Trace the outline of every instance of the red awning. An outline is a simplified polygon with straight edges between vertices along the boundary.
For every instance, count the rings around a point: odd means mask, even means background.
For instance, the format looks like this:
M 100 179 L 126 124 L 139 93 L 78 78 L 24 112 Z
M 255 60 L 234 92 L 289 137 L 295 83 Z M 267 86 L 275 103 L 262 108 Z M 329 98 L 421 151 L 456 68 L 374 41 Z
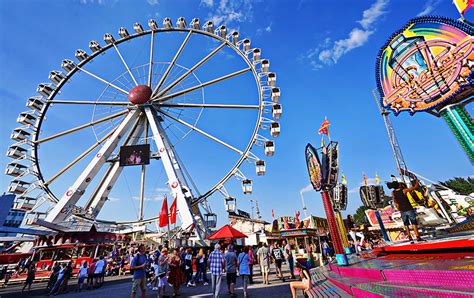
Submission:
M 207 237 L 206 239 L 208 240 L 212 240 L 227 239 L 247 238 L 247 236 L 229 225 L 226 225 L 221 228 Z

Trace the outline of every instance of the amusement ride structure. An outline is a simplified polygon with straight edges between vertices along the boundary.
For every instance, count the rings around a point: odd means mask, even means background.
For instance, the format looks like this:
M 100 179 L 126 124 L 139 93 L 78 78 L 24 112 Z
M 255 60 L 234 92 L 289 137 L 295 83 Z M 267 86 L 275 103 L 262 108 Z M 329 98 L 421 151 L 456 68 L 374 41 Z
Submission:
M 165 18 L 161 27 L 154 19 L 148 20 L 148 29 L 136 22 L 132 32 L 121 26 L 117 38 L 107 32 L 104 36 L 105 45 L 93 40 L 89 44 L 90 52 L 80 49 L 75 52 L 76 62 L 65 58 L 61 65 L 64 71 L 52 71 L 49 76 L 51 83 L 41 83 L 36 90 L 40 95 L 28 98 L 26 105 L 30 110 L 19 114 L 18 121 L 22 126 L 14 129 L 11 138 L 15 141 L 6 154 L 14 160 L 7 165 L 6 174 L 13 177 L 7 191 L 16 195 L 15 207 L 27 211 L 24 223 L 72 231 L 88 229 L 93 224 L 99 229 L 108 231 L 141 230 L 148 224 L 155 222 L 159 216 L 146 216 L 147 191 L 154 187 L 167 186 L 172 197 L 176 199 L 182 232 L 192 232 L 192 239 L 200 243 L 217 222 L 207 200 L 217 192 L 230 199 L 226 185 L 231 177 L 237 178 L 245 195 L 252 192 L 252 176 L 263 176 L 266 171 L 266 162 L 257 155 L 255 146 L 263 147 L 262 155 L 271 156 L 276 152 L 273 137 L 280 135 L 280 124 L 276 121 L 281 117 L 280 90 L 276 85 L 276 73 L 269 71 L 270 61 L 261 57 L 261 49 L 252 47 L 250 39 L 241 39 L 238 31 L 229 32 L 225 25 L 215 28 L 211 20 L 201 25 L 199 19 L 193 19 L 189 25 L 180 17 L 174 25 L 170 18 Z M 137 192 L 139 205 L 137 218 L 125 220 L 102 220 L 98 217 L 105 205 L 113 203 L 112 197 L 127 196 L 127 187 L 130 196 Z M 221 164 L 219 151 L 213 153 L 206 150 L 215 144 L 232 153 L 234 161 L 228 165 Z M 128 149 L 141 151 L 124 161 L 123 153 Z M 244 175 L 244 167 L 249 164 L 255 166 L 256 173 Z M 90 147 L 76 151 L 91 136 Z M 132 210 L 122 207 L 120 214 L 130 214 Z M 191 174 L 192 163 L 202 166 Z M 212 177 L 211 172 L 224 174 L 218 178 Z M 201 147 L 199 137 L 205 141 L 212 140 Z M 216 135 L 226 131 L 224 140 Z M 213 119 L 206 122 L 205 118 L 215 115 Z M 213 135 L 212 128 L 220 133 Z M 233 141 L 241 145 L 228 144 Z

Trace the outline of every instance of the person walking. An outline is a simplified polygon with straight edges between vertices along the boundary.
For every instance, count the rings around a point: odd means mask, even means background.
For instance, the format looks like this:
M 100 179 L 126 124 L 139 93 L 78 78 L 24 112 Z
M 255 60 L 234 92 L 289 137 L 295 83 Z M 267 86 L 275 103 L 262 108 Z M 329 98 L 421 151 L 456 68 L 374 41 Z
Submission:
M 243 282 L 243 284 L 244 298 L 248 298 L 248 293 L 247 288 L 248 288 L 250 272 L 250 268 L 249 264 L 250 258 L 248 253 L 249 249 L 247 248 L 248 249 L 243 248 L 245 249 L 239 254 L 238 259 L 238 263 L 239 273 L 242 278 Z
M 185 268 L 186 283 L 187 287 L 195 287 L 196 285 L 193 279 L 193 259 L 192 250 L 193 249 L 189 248 L 186 250 L 186 254 L 184 258 Z
M 288 264 L 288 266 L 290 273 L 290 279 L 295 279 L 294 272 L 294 264 L 293 259 L 292 248 L 290 244 L 285 242 L 284 240 L 282 244 L 283 248 L 283 254 Z
M 395 207 L 401 212 L 401 216 L 408 238 L 412 244 L 414 243 L 410 230 L 410 223 L 412 225 L 417 242 L 424 241 L 421 237 L 419 233 L 417 225 L 416 210 L 412 206 L 407 196 L 407 194 L 415 190 L 419 187 L 419 182 L 417 179 L 414 186 L 410 188 L 406 187 L 406 185 L 401 183 L 397 181 L 389 182 L 387 184 L 388 188 L 393 189 L 392 193 L 392 197 Z
M 206 271 L 206 267 L 207 265 L 206 260 L 206 256 L 204 251 L 205 250 L 201 248 L 198 253 L 197 257 L 196 258 L 196 269 L 197 269 L 196 273 L 194 277 L 194 284 L 198 283 L 199 282 L 204 281 L 204 285 L 208 285 L 208 281 Z
M 278 243 L 275 243 L 271 253 L 272 254 L 272 258 L 275 264 L 276 272 L 277 277 L 282 280 L 285 281 L 284 277 L 282 273 L 283 253 Z
M 84 261 L 80 269 L 79 268 L 78 279 L 78 291 L 81 292 L 84 282 L 85 278 L 86 279 L 88 271 L 88 265 L 87 261 Z
M 168 282 L 173 285 L 173 296 L 178 296 L 179 294 L 179 290 L 181 285 L 184 281 L 185 280 L 184 273 L 182 269 L 182 262 L 183 264 L 181 257 L 180 257 L 178 249 L 174 249 L 172 254 L 169 260 L 169 269 L 170 267 Z
M 237 274 L 237 256 L 232 245 L 228 245 L 228 251 L 226 252 L 224 257 L 225 261 L 226 271 L 226 278 L 228 290 L 228 294 L 232 295 L 231 296 L 231 297 L 235 297 L 235 289 Z
M 145 269 L 147 262 L 145 254 L 145 246 L 141 243 L 138 248 L 138 253 L 132 258 L 130 269 L 133 270 L 133 280 L 132 287 L 131 298 L 135 298 L 138 289 L 140 286 L 142 298 L 146 298 L 146 278 Z
M 35 278 L 36 268 L 36 266 L 34 262 L 31 262 L 28 267 L 27 270 L 27 277 L 25 283 L 23 287 L 22 291 L 23 293 L 25 289 L 28 285 L 28 291 L 31 291 L 31 286 Z
M 68 291 L 68 284 L 69 280 L 72 276 L 73 272 L 72 261 L 69 261 L 66 266 L 64 271 L 64 275 L 58 293 L 67 293 Z
M 225 260 L 223 255 L 220 249 L 220 245 L 216 243 L 214 251 L 210 254 L 208 259 L 209 267 L 211 272 L 212 292 L 213 297 L 215 298 L 219 297 L 220 288 L 221 284 L 222 273 L 225 272 Z
M 87 286 L 88 290 L 93 290 L 94 288 L 94 276 L 95 268 L 97 260 L 95 259 L 93 259 L 89 266 L 87 273 Z
M 263 246 L 260 247 L 257 252 L 258 261 L 260 265 L 261 272 L 263 279 L 263 283 L 268 285 L 269 284 L 269 277 L 268 279 L 270 262 L 269 254 L 269 250 L 266 243 L 263 243 Z
M 51 269 L 51 271 L 46 289 L 47 290 L 51 290 L 52 286 L 53 287 L 57 280 L 59 272 L 61 268 L 60 264 L 57 262 L 56 261 Z
M 166 288 L 166 286 L 168 283 L 167 275 L 169 270 L 169 260 L 168 251 L 166 247 L 161 250 L 160 256 L 158 259 L 158 272 L 157 276 L 158 280 L 158 298 L 160 298 L 164 296 Z
M 63 263 L 60 270 L 59 271 L 57 279 L 50 292 L 49 291 L 49 295 L 57 295 L 58 292 L 60 287 L 63 282 L 63 280 L 66 268 L 66 264 Z
M 305 291 L 311 289 L 312 285 L 311 281 L 310 274 L 307 268 L 303 267 L 299 262 L 296 262 L 295 267 L 299 272 L 301 280 L 302 281 L 296 281 L 290 282 L 290 288 L 292 296 L 292 298 L 296 298 L 297 296 L 296 291 L 297 289 L 301 289 Z
M 254 251 L 252 247 L 253 246 L 249 246 L 248 254 L 249 256 L 249 264 L 250 272 L 249 279 L 249 283 L 252 284 L 254 283 L 253 278 L 253 266 L 256 262 L 256 256 Z
M 106 263 L 104 259 L 104 256 L 101 255 L 96 263 L 94 273 L 94 287 L 98 288 L 101 285 L 102 277 L 103 274 L 106 266 Z

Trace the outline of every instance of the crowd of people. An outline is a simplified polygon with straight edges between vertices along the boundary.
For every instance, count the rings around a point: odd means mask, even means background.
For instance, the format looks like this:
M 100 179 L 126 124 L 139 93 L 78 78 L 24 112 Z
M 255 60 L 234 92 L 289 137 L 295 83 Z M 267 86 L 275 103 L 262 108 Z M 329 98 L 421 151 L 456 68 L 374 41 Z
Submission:
M 215 244 L 213 251 L 209 248 L 170 248 L 162 246 L 147 246 L 136 243 L 128 246 L 116 247 L 112 251 L 89 262 L 84 260 L 79 264 L 75 264 L 71 261 L 61 262 L 55 261 L 49 270 L 49 278 L 46 288 L 48 295 L 56 295 L 67 293 L 71 278 L 77 277 L 76 291 L 91 290 L 102 287 L 105 276 L 123 275 L 128 271 L 133 277 L 131 296 L 133 298 L 140 292 L 141 297 L 146 297 L 147 290 L 157 292 L 158 297 L 162 297 L 166 294 L 179 297 L 181 287 L 207 286 L 211 284 L 210 289 L 202 289 L 212 293 L 213 297 L 218 297 L 221 290 L 221 284 L 225 282 L 227 286 L 227 293 L 232 297 L 237 297 L 236 287 L 237 279 L 241 277 L 242 285 L 242 293 L 244 297 L 248 297 L 249 285 L 254 283 L 254 267 L 259 266 L 263 284 L 270 284 L 269 274 L 271 270 L 275 272 L 275 277 L 283 282 L 289 279 L 291 292 L 295 293 L 297 289 L 308 290 L 311 286 L 308 270 L 317 266 L 317 262 L 313 258 L 313 252 L 319 252 L 319 248 L 313 243 L 304 248 L 308 259 L 296 261 L 293 254 L 302 248 L 284 240 L 269 244 L 261 243 L 256 247 L 248 246 L 244 247 L 226 243 Z M 35 278 L 37 266 L 34 262 L 26 260 L 16 266 L 15 274 L 26 272 L 26 279 L 22 290 L 30 290 Z M 322 253 L 329 262 L 334 252 L 330 239 L 322 241 Z M 4 279 L 7 285 L 9 277 L 8 271 L 5 266 L 0 272 L 0 278 Z M 283 274 L 286 268 L 289 272 L 288 277 Z M 356 250 L 353 239 L 350 247 Z M 294 272 L 299 272 L 299 279 L 295 276 Z
M 155 251 L 149 250 L 142 243 L 138 247 L 138 251 L 131 260 L 130 270 L 133 275 L 131 297 L 135 298 L 139 291 L 141 297 L 145 297 L 149 287 L 153 291 L 157 291 L 158 297 L 163 297 L 168 288 L 172 289 L 171 296 L 179 296 L 181 287 L 207 286 L 209 282 L 207 274 L 209 269 L 211 286 L 210 291 L 213 297 L 218 297 L 221 290 L 221 285 L 225 282 L 227 286 L 227 292 L 232 298 L 237 296 L 236 289 L 237 277 L 242 279 L 242 292 L 244 297 L 248 297 L 248 286 L 254 283 L 253 267 L 259 265 L 263 284 L 270 284 L 269 277 L 271 264 L 274 264 L 276 277 L 282 281 L 289 279 L 296 279 L 293 273 L 293 265 L 292 246 L 283 241 L 282 243 L 274 243 L 269 247 L 266 243 L 258 245 L 258 249 L 250 246 L 243 247 L 230 244 L 215 244 L 213 252 L 209 249 L 173 248 L 169 249 L 161 246 Z M 308 282 L 296 282 L 290 284 L 293 289 L 302 288 L 302 284 L 306 288 L 310 286 Z M 290 270 L 290 276 L 284 276 L 282 267 L 285 262 Z M 299 268 L 307 268 L 298 264 Z M 309 276 L 302 273 L 302 277 Z

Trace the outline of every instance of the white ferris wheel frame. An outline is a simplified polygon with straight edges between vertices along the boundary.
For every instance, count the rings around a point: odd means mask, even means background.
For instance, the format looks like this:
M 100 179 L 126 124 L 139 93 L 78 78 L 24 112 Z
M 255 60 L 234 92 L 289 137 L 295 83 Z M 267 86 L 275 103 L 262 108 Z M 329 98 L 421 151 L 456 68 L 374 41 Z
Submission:
M 235 39 L 235 32 L 227 35 L 224 25 L 214 31 L 193 25 L 189 28 L 181 26 L 177 28 L 170 26 L 159 28 L 150 20 L 150 31 L 134 26 L 136 33 L 130 34 L 122 27 L 119 31 L 120 39 L 116 40 L 109 34 L 104 35 L 107 45 L 98 48 L 90 55 L 81 50 L 76 51 L 76 56 L 80 62 L 76 64 L 69 60 L 64 60 L 62 67 L 69 72 L 65 75 L 60 75 L 59 79 L 50 78 L 56 85 L 41 84 L 37 91 L 44 96 L 44 104 L 34 124 L 33 137 L 28 143 L 32 146 L 31 154 L 36 181 L 34 185 L 47 193 L 46 198 L 56 204 L 46 217 L 46 221 L 58 223 L 68 218 L 77 207 L 76 203 L 99 170 L 104 165 L 123 136 L 133 126 L 124 144 L 134 145 L 138 136 L 142 136 L 143 126 L 138 125 L 140 121 L 148 122 L 165 168 L 173 195 L 177 197 L 178 206 L 183 228 L 187 228 L 193 224 L 197 227 L 198 238 L 203 240 L 205 229 L 198 205 L 205 202 L 208 197 L 216 191 L 224 188 L 224 183 L 233 176 L 245 179 L 239 169 L 244 160 L 251 159 L 255 161 L 261 160 L 250 151 L 254 144 L 258 145 L 269 140 L 257 133 L 268 120 L 261 115 L 275 102 L 265 100 L 264 92 L 276 86 L 269 83 L 268 68 L 264 71 L 262 65 L 259 72 L 257 66 L 262 62 L 259 49 L 252 49 L 241 41 Z M 128 92 L 82 67 L 106 50 L 114 48 L 134 82 L 138 84 L 131 70 L 121 54 L 118 45 L 129 40 L 146 35 L 151 34 L 148 84 L 151 88 L 153 62 L 154 40 L 155 34 L 175 31 L 188 33 L 153 92 L 151 104 L 138 107 L 125 102 L 75 101 L 53 100 L 63 86 L 79 70 L 128 96 Z M 173 120 L 238 153 L 240 157 L 228 173 L 204 194 L 197 198 L 185 194 L 183 190 L 190 189 L 175 157 L 176 153 L 170 144 L 157 116 L 157 112 Z M 159 107 L 203 108 L 258 109 L 258 117 L 250 140 L 244 150 L 238 149 L 188 123 L 165 112 Z M 38 157 L 38 147 L 41 143 L 120 116 L 126 115 L 122 122 L 99 141 L 47 181 L 43 178 Z M 259 105 L 193 104 L 185 103 L 179 104 L 165 103 L 170 99 L 244 73 L 252 71 L 257 85 Z M 40 129 L 48 108 L 52 103 L 66 104 L 120 105 L 127 106 L 128 110 L 40 139 Z M 226 46 L 232 49 L 244 60 L 249 67 L 171 94 L 166 94 L 190 74 Z M 178 78 L 160 90 L 192 34 L 206 35 L 219 41 L 220 45 Z M 116 161 L 110 164 L 105 176 L 84 207 L 88 214 L 82 218 L 101 222 L 96 217 L 105 203 L 110 192 L 122 169 Z M 55 179 L 96 148 L 105 141 L 103 146 L 76 181 L 59 200 L 47 186 Z M 158 218 L 143 219 L 142 206 L 138 221 L 112 222 L 118 224 L 150 223 Z M 251 61 L 248 56 L 258 50 L 258 58 Z M 142 174 L 141 196 L 143 196 L 144 178 L 144 168 Z M 41 93 L 40 86 L 44 87 Z

